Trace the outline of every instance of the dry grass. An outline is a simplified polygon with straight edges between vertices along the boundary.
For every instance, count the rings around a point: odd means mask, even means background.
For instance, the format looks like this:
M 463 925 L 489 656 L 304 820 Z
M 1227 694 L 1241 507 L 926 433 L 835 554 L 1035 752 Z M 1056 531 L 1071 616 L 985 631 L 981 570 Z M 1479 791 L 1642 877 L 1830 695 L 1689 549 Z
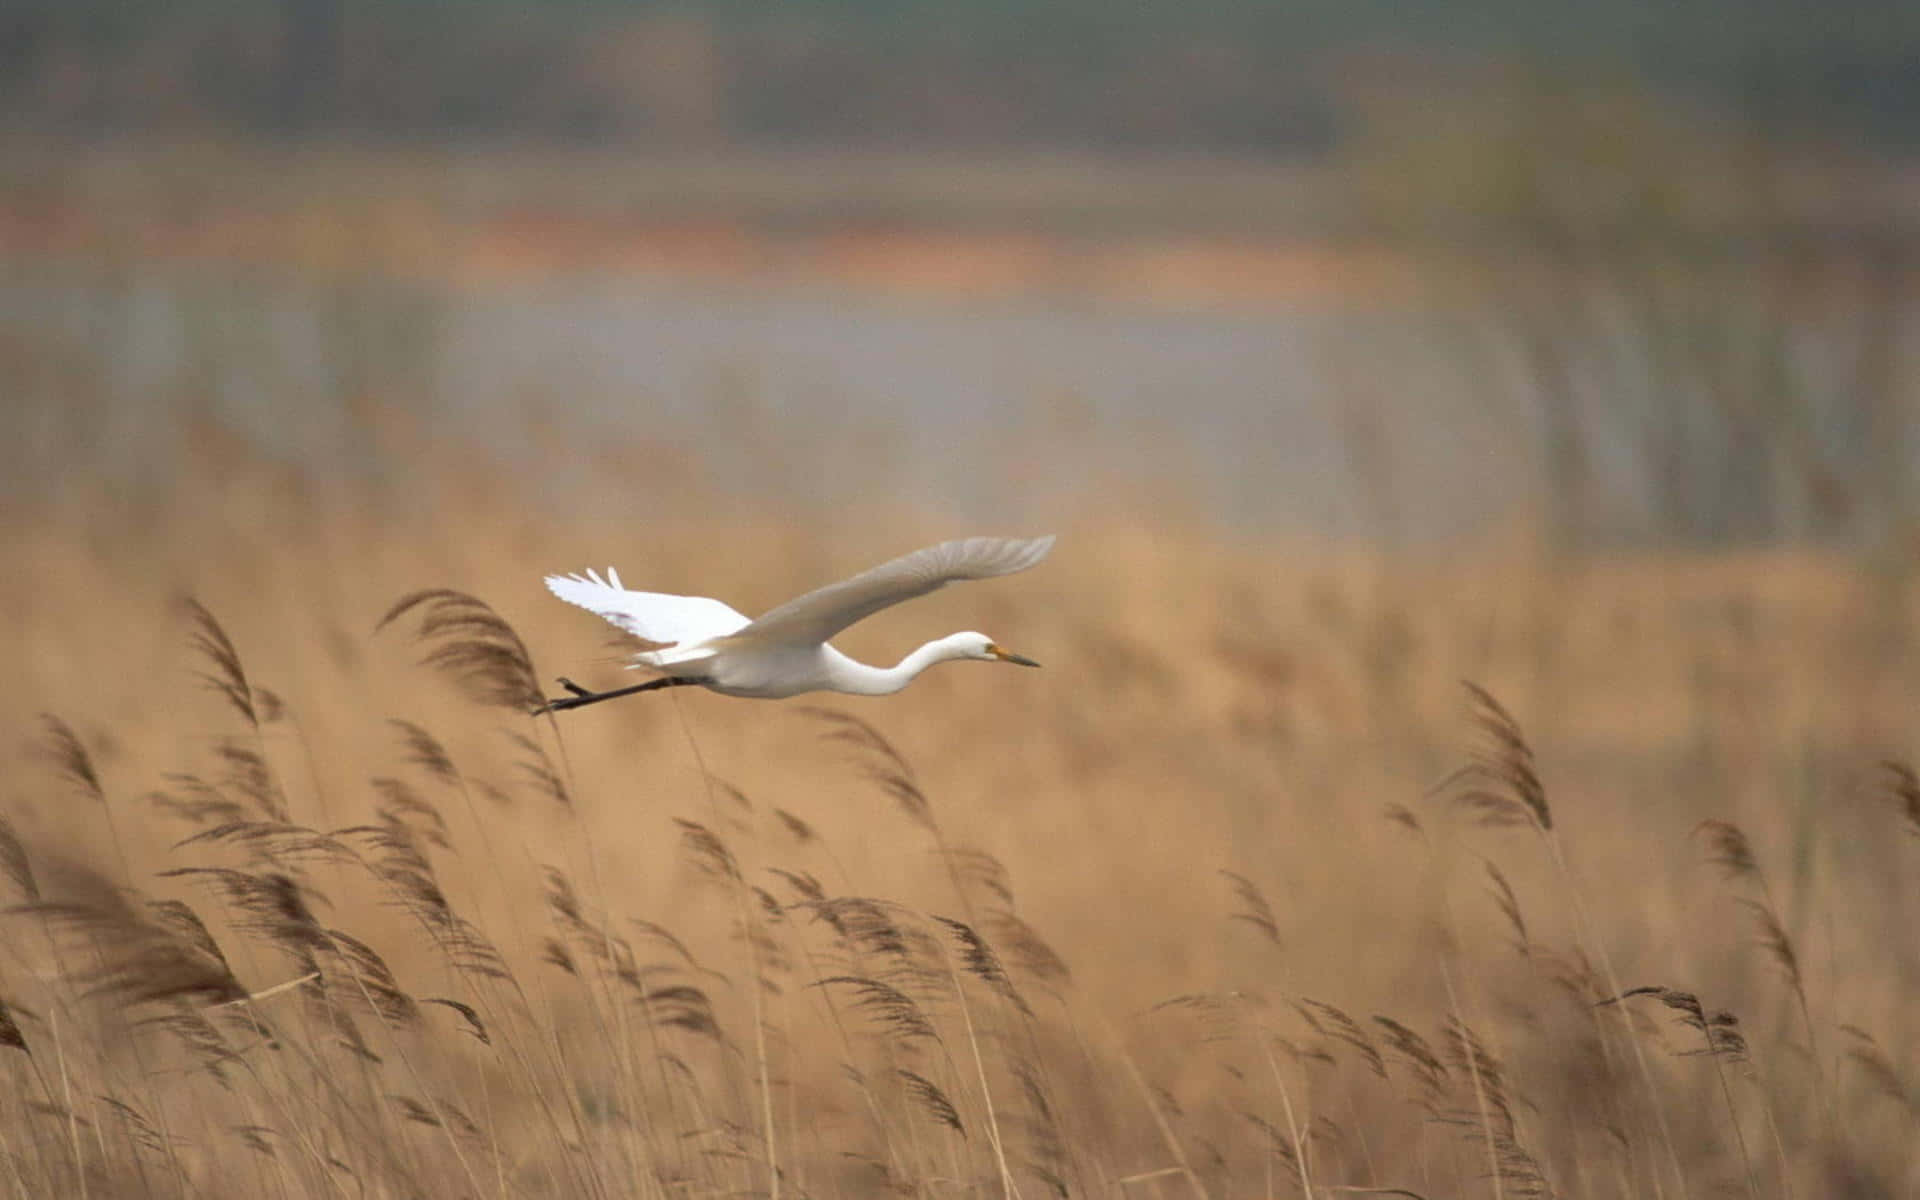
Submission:
M 1071 527 L 1045 570 L 896 610 L 844 640 L 876 659 L 948 628 L 977 627 L 1048 664 L 1041 674 L 947 667 L 888 702 L 748 703 L 676 690 L 547 720 L 522 715 L 525 693 L 562 671 L 612 680 L 600 628 L 539 589 L 542 571 L 617 561 L 629 578 L 759 605 L 950 529 L 898 513 L 885 528 L 802 531 L 660 492 L 584 520 L 449 454 L 420 454 L 404 507 L 308 491 L 239 447 L 207 445 L 174 500 L 135 512 L 83 490 L 64 507 L 6 513 L 0 729 L 10 730 L 0 841 L 8 909 L 0 974 L 0 1191 L 13 1196 L 952 1195 L 1884 1196 L 1914 1193 L 1916 827 L 1910 726 L 1920 685 L 1905 585 L 1808 557 L 1581 563 L 1577 577 L 1544 574 L 1510 551 L 1419 564 L 1111 519 Z

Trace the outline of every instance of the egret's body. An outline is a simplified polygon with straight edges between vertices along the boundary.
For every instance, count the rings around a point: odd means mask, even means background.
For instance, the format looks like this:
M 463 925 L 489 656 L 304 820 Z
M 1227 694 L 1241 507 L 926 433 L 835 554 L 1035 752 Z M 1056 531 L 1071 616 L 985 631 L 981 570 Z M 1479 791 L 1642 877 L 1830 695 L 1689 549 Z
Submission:
M 658 647 L 635 654 L 631 667 L 656 669 L 663 677 L 632 687 L 596 693 L 562 679 L 572 696 L 548 702 L 548 710 L 562 710 L 622 695 L 666 686 L 697 685 L 728 695 L 755 698 L 782 698 L 818 690 L 857 695 L 887 695 L 901 690 L 924 670 L 939 662 L 968 659 L 1038 665 L 1002 649 L 983 634 L 965 631 L 926 643 L 889 669 L 860 663 L 835 649 L 827 639 L 874 612 L 959 580 L 988 578 L 1028 569 L 1048 554 L 1054 537 L 1032 539 L 976 538 L 947 542 L 898 558 L 850 579 L 810 592 L 753 620 L 715 599 L 625 590 L 616 572 L 547 576 L 546 583 L 557 597 L 595 612 L 632 635 Z

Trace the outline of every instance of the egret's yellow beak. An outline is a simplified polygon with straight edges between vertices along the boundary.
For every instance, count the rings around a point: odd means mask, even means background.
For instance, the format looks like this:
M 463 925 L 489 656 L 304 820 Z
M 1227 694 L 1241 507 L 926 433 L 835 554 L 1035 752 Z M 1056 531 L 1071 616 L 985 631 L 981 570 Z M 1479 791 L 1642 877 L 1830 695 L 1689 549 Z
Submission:
M 1039 663 L 1026 657 L 1009 652 L 994 644 L 990 644 L 987 648 L 987 652 L 997 660 L 1017 665 L 1029 667 L 1040 667 Z

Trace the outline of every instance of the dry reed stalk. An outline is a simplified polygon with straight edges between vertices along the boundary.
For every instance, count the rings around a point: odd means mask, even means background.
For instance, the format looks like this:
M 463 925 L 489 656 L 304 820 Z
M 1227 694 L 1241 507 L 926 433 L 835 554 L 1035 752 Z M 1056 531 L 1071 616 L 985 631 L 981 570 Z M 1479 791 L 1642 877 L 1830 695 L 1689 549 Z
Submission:
M 987 1132 L 1001 1180 L 1004 1196 L 1011 1200 L 1020 1198 L 1007 1161 L 991 1088 L 988 1082 L 975 1027 L 965 995 L 965 988 L 959 970 L 946 943 L 939 940 L 940 953 L 952 984 L 952 992 L 958 1009 L 987 1118 Z M 967 935 L 963 943 L 963 954 L 976 954 L 976 947 L 984 947 L 969 927 L 952 919 L 934 917 L 951 931 L 965 930 Z M 977 970 L 976 959 L 969 958 L 969 967 Z M 997 964 L 991 964 L 991 969 L 997 969 Z
M 1750 1198 L 1757 1200 L 1760 1193 L 1758 1179 L 1725 1070 L 1725 1060 L 1745 1061 L 1748 1052 L 1746 1038 L 1738 1031 L 1738 1019 L 1729 1011 L 1707 1011 L 1696 995 L 1674 988 L 1652 985 L 1630 989 L 1600 1003 L 1618 1004 L 1632 998 L 1646 996 L 1656 998 L 1666 1007 L 1681 1013 L 1681 1023 L 1698 1033 L 1703 1041 L 1701 1053 L 1712 1061 L 1741 1159 Z
M 776 1144 L 769 1062 L 762 1005 L 762 974 L 758 943 L 756 939 L 752 902 L 747 893 L 747 884 L 730 852 L 716 835 L 691 822 L 679 821 L 698 861 L 705 862 L 729 884 L 748 957 L 748 982 L 761 1108 L 762 1133 L 768 1180 L 769 1200 L 779 1200 L 781 1183 Z M 700 772 L 710 809 L 718 816 L 720 812 L 715 778 L 709 770 L 685 714 L 676 697 L 675 712 Z
M 1705 843 L 1707 860 L 1719 868 L 1727 882 L 1750 881 L 1760 889 L 1760 898 L 1735 897 L 1736 902 L 1748 911 L 1758 931 L 1757 940 L 1787 981 L 1794 996 L 1808 1042 L 1808 1055 L 1814 1065 L 1828 1134 L 1844 1139 L 1849 1135 L 1840 1124 L 1831 1086 L 1819 1049 L 1819 1038 L 1811 1016 L 1798 955 L 1781 919 L 1765 872 L 1761 866 L 1744 831 L 1731 822 L 1710 818 L 1696 826 L 1693 837 Z M 1771 1105 L 1762 1098 L 1770 1127 L 1775 1123 Z M 1783 1172 L 1782 1182 L 1790 1190 L 1790 1182 Z
M 41 714 L 46 740 L 43 753 L 52 761 L 63 778 L 96 806 L 104 817 L 122 878 L 130 882 L 135 878 L 114 811 L 89 752 L 70 726 L 53 714 Z M 165 1155 L 177 1193 L 186 1194 L 185 1174 L 173 1142 L 169 1114 L 152 1079 L 145 1048 L 134 1038 L 131 1043 L 137 1071 L 143 1082 L 148 1101 L 159 1122 L 158 1143 Z M 24 866 L 24 854 L 8 828 L 0 847 L 11 841 L 13 852 Z M 233 660 L 238 670 L 237 654 Z
M 1466 684 L 1476 723 L 1488 738 L 1491 746 L 1478 752 L 1474 763 L 1454 777 L 1467 785 L 1459 800 L 1493 823 L 1530 826 L 1548 850 L 1574 916 L 1582 952 L 1599 961 L 1609 995 L 1621 994 L 1619 979 L 1603 941 L 1594 936 L 1592 923 L 1555 828 L 1545 788 L 1538 772 L 1535 756 L 1515 718 L 1488 691 L 1470 682 Z M 1684 1170 L 1659 1090 L 1638 1039 L 1629 1037 L 1628 1043 L 1639 1073 L 1648 1105 L 1653 1114 L 1681 1200 L 1688 1200 L 1689 1192 Z M 1665 1193 L 1655 1173 L 1656 1200 Z

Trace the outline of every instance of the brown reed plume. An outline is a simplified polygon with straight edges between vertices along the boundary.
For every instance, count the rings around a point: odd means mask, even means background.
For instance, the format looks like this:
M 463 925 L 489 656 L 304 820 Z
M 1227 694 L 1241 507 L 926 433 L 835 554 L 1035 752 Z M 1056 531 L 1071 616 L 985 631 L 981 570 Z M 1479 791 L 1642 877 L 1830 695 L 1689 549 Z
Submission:
M 1780 916 L 1766 873 L 1762 868 L 1744 831 L 1731 822 L 1709 818 L 1695 827 L 1694 837 L 1703 843 L 1706 860 L 1720 870 L 1729 884 L 1749 883 L 1758 889 L 1758 896 L 1734 896 L 1735 901 L 1747 911 L 1756 929 L 1756 940 L 1786 980 L 1794 996 L 1813 1061 L 1819 1070 L 1819 1040 L 1806 994 L 1799 956 Z
M 208 665 L 197 674 L 202 683 L 224 699 L 252 730 L 257 731 L 261 723 L 261 712 L 254 687 L 250 683 L 237 648 L 213 614 L 195 598 L 188 596 L 178 601 L 190 627 L 190 643 Z
M 1475 751 L 1472 762 L 1452 777 L 1450 794 L 1455 804 L 1472 812 L 1479 821 L 1492 825 L 1532 825 L 1544 832 L 1553 829 L 1552 815 L 1533 751 L 1516 719 L 1490 692 L 1470 681 L 1462 683 L 1470 698 L 1473 721 L 1485 738 L 1485 744 Z
M 900 989 L 877 979 L 838 975 L 814 981 L 813 987 L 845 986 L 853 991 L 852 1009 L 867 1014 L 897 1040 L 924 1039 L 937 1044 L 942 1042 L 936 1028 L 919 1003 Z
M 897 1070 L 897 1074 L 906 1084 L 908 1094 L 934 1119 L 950 1128 L 964 1139 L 966 1135 L 966 1130 L 957 1108 L 944 1092 L 930 1080 L 913 1071 L 902 1068 Z
M 868 722 L 844 712 L 819 706 L 804 706 L 799 710 L 804 716 L 827 725 L 825 740 L 848 745 L 863 753 L 863 764 L 868 777 L 900 804 L 902 810 L 912 820 L 931 831 L 938 832 L 930 803 L 918 784 L 913 768 L 891 742 Z
M 1745 1173 L 1749 1196 L 1757 1199 L 1760 1193 L 1757 1174 L 1746 1140 L 1725 1068 L 1728 1063 L 1743 1064 L 1747 1062 L 1749 1047 L 1737 1016 L 1727 1010 L 1708 1010 L 1695 993 L 1662 985 L 1646 985 L 1633 988 L 1600 1002 L 1602 1006 L 1620 1004 L 1637 997 L 1650 997 L 1679 1014 L 1680 1023 L 1700 1036 L 1701 1046 L 1680 1051 L 1683 1056 L 1704 1056 L 1712 1062 Z
M 531 712 L 546 704 L 529 651 L 515 630 L 486 603 L 471 595 L 451 589 L 438 588 L 413 592 L 396 601 L 376 623 L 376 634 L 407 615 L 419 613 L 414 639 L 430 646 L 421 662 L 448 675 L 473 703 L 511 709 L 522 713 Z
M 1358 1023 L 1344 1011 L 1329 1003 L 1304 996 L 1293 1006 L 1316 1032 L 1346 1046 L 1358 1054 L 1362 1063 L 1377 1077 L 1384 1080 L 1388 1077 L 1383 1056 Z
M 1623 989 L 1605 942 L 1594 934 L 1594 921 L 1580 891 L 1553 816 L 1533 748 L 1515 716 L 1483 687 L 1466 680 L 1471 718 L 1483 735 L 1483 744 L 1474 751 L 1472 761 L 1434 789 L 1480 824 L 1497 827 L 1512 826 L 1532 828 L 1549 855 L 1574 918 L 1580 955 L 1598 962 L 1605 992 L 1617 996 Z M 1627 1037 L 1627 1044 L 1669 1168 L 1684 1200 L 1687 1194 L 1686 1175 L 1661 1092 L 1638 1038 Z
M 70 865 L 60 873 L 64 898 L 37 900 L 8 910 L 38 918 L 73 939 L 65 955 L 95 964 L 77 971 L 75 979 L 86 994 L 107 997 L 128 1006 L 183 1002 L 202 1009 L 244 999 L 249 995 L 203 923 L 185 904 L 175 901 L 144 905 L 122 888 L 84 868 Z
M 1252 926 L 1275 948 L 1282 947 L 1282 941 L 1274 911 L 1262 892 L 1252 881 L 1237 873 L 1223 869 L 1218 873 L 1229 881 L 1240 903 L 1240 909 L 1230 914 L 1230 919 L 1244 922 Z

